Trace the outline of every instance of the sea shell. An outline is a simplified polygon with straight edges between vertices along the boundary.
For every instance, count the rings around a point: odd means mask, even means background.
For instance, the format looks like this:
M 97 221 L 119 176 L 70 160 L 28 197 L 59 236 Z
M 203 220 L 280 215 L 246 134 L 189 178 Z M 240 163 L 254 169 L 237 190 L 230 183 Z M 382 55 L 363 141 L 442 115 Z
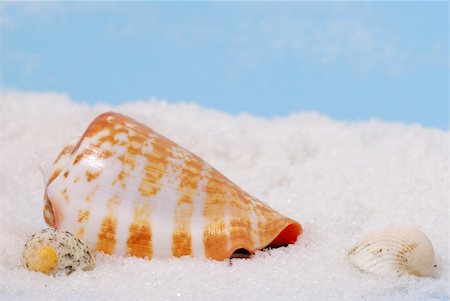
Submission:
M 413 227 L 392 227 L 371 234 L 364 238 L 351 249 L 348 255 L 351 263 L 362 271 L 380 275 L 399 275 L 407 273 L 419 276 L 427 276 L 431 274 L 434 264 L 434 252 L 432 244 L 425 234 L 419 230 Z
M 49 228 L 34 234 L 26 243 L 24 249 L 22 259 L 23 264 L 27 269 L 44 273 L 50 275 L 70 274 L 77 269 L 85 270 L 91 270 L 94 266 L 94 261 L 88 247 L 81 241 L 68 232 L 52 228 Z
M 302 231 L 299 223 L 278 213 L 267 205 L 245 192 L 200 158 L 146 126 L 121 114 L 109 112 L 99 116 L 92 122 L 76 145 L 67 145 L 52 165 L 45 192 L 44 218 L 48 225 L 69 231 L 86 242 L 90 248 L 107 253 L 152 258 L 178 257 L 187 255 L 222 260 L 230 257 L 235 253 L 250 253 L 268 247 L 275 247 L 294 243 Z

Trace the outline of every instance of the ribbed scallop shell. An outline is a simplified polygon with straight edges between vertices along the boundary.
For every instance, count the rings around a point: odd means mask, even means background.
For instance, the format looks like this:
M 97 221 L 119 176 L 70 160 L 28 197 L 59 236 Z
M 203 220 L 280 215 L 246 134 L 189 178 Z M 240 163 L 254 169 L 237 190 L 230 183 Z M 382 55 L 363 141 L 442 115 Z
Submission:
M 406 273 L 412 274 L 418 276 L 427 276 L 431 274 L 434 263 L 434 253 L 432 245 L 430 241 L 424 233 L 417 229 L 412 227 L 392 227 L 371 234 L 364 238 L 351 249 L 349 253 L 349 259 L 352 264 L 364 272 L 368 272 L 379 275 L 400 275 Z
M 76 145 L 66 145 L 52 166 L 45 193 L 44 217 L 48 225 L 69 231 L 84 241 L 93 249 L 107 253 L 151 258 L 178 257 L 186 255 L 222 260 L 231 256 L 236 250 L 244 249 L 251 253 L 268 246 L 279 246 L 294 243 L 302 231 L 299 223 L 282 215 L 242 190 L 219 172 L 195 155 L 144 125 L 126 116 L 111 112 L 100 115 L 92 122 Z

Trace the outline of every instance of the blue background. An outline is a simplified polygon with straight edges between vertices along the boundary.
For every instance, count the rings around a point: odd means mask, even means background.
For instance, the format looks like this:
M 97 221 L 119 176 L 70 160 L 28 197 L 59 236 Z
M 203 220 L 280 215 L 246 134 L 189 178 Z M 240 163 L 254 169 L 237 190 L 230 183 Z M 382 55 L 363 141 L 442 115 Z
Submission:
M 244 112 L 268 117 L 304 111 L 315 111 L 342 120 L 363 120 L 371 118 L 420 124 L 448 130 L 448 2 L 313 3 L 305 2 L 270 3 L 266 2 L 162 2 L 148 3 L 138 2 L 18 3 L 0 3 L 1 47 L 1 90 L 40 91 L 53 91 L 66 93 L 76 101 L 118 103 L 125 101 L 157 97 L 172 101 L 194 101 L 202 105 L 233 113 Z

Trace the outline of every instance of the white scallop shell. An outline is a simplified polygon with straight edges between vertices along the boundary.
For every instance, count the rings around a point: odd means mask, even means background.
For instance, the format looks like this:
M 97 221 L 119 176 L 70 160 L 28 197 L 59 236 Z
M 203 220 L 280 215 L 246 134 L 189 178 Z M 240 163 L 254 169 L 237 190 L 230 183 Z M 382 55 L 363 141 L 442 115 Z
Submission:
M 434 265 L 434 252 L 432 244 L 426 235 L 418 229 L 411 227 L 392 227 L 370 234 L 359 242 L 350 250 L 348 255 L 351 263 L 362 271 L 380 275 L 399 275 L 407 273 L 419 276 L 430 276 Z
M 34 270 L 32 262 L 36 262 L 36 257 L 39 257 L 39 252 L 42 247 L 49 247 L 55 251 L 57 255 L 57 262 L 53 269 L 45 273 L 52 275 L 70 274 L 74 271 L 80 269 L 85 271 L 90 270 L 94 267 L 94 261 L 88 247 L 83 242 L 66 231 L 50 228 L 48 228 L 34 234 L 26 243 L 24 248 L 22 260 L 25 267 L 30 270 Z

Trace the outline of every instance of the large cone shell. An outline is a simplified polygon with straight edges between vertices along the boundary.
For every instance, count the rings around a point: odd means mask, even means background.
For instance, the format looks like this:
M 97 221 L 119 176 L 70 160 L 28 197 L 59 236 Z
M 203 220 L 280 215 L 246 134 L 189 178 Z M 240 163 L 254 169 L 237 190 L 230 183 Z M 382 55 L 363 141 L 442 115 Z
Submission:
M 126 116 L 115 113 L 106 113 L 97 117 L 90 125 L 80 140 L 74 145 L 67 145 L 54 162 L 46 186 L 44 215 L 47 224 L 70 232 L 87 243 L 93 249 L 107 253 L 151 258 L 178 257 L 186 255 L 222 260 L 228 258 L 238 249 L 245 249 L 251 253 L 268 246 L 279 246 L 294 243 L 301 232 L 301 224 L 280 214 L 242 190 L 219 172 L 195 155 L 144 125 Z

